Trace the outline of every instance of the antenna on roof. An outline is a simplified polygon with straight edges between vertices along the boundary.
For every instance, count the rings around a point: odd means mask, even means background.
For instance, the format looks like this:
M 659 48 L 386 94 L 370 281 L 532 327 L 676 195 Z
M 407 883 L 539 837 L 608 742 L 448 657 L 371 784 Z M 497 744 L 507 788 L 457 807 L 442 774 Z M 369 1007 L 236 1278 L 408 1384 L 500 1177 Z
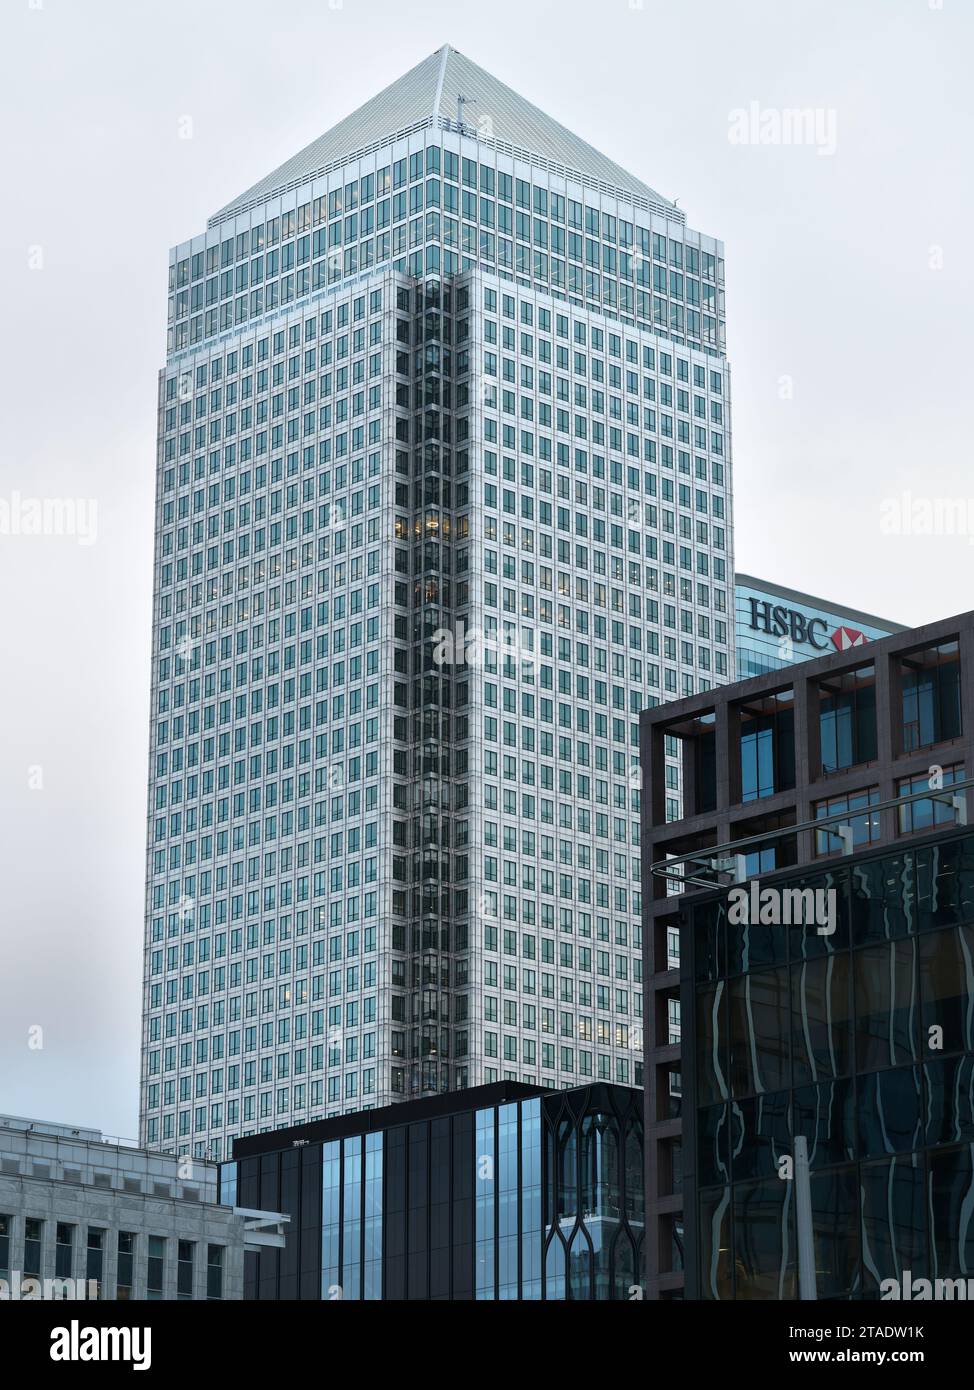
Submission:
M 467 134 L 463 116 L 465 106 L 470 105 L 478 108 L 480 104 L 477 99 L 471 98 L 458 94 L 457 99 L 457 115 L 459 131 L 461 135 Z M 491 134 L 489 117 L 483 116 L 481 126 L 487 128 L 486 133 Z M 484 129 L 472 128 L 469 133 L 476 136 L 485 134 Z

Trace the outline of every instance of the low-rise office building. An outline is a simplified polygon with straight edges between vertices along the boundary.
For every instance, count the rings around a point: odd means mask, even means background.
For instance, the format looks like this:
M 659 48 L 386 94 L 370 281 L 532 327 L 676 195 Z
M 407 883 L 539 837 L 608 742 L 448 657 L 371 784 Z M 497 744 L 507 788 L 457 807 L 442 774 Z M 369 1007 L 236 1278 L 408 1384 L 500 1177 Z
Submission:
M 646 1296 L 708 1298 L 891 1297 L 911 1280 L 963 1279 L 974 1264 L 974 1054 L 974 834 L 968 828 L 974 722 L 974 612 L 646 712 L 642 722 L 647 1150 Z M 663 773 L 669 740 L 679 755 L 683 815 L 666 823 Z M 810 1254 L 800 1284 L 799 1232 Z M 809 1203 L 798 1221 L 799 1178 Z
M 0 1299 L 241 1299 L 245 1250 L 284 1247 L 287 1218 L 279 1213 L 228 1207 L 217 1202 L 217 1164 L 157 1153 L 103 1137 L 98 1131 L 2 1115 L 0 1119 Z
M 508 1081 L 236 1140 L 233 1161 L 221 1166 L 221 1198 L 232 1203 L 271 1205 L 292 1218 L 286 1248 L 262 1250 L 246 1257 L 244 1297 L 264 1299 L 359 1300 L 627 1300 L 642 1297 L 643 1178 L 642 1099 L 640 1091 L 607 1083 L 553 1092 L 524 1083 Z

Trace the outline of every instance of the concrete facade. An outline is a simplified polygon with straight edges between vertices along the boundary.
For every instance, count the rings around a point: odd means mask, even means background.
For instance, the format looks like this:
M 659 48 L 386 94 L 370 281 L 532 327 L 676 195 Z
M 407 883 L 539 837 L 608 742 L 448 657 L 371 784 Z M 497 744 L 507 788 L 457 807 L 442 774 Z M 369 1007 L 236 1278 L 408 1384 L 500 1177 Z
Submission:
M 122 1298 L 242 1299 L 245 1250 L 267 1245 L 283 1248 L 285 1216 L 217 1204 L 217 1165 L 138 1149 L 90 1130 L 0 1116 L 0 1278 L 8 1284 L 0 1298 L 41 1296 L 23 1285 L 28 1258 L 32 1275 L 43 1281 L 62 1277 L 84 1282 L 101 1268 L 98 1297 L 106 1301 L 119 1297 L 119 1232 L 131 1235 L 131 1291 Z M 180 1294 L 176 1283 L 180 1241 L 192 1245 L 191 1275 Z M 161 1276 L 150 1294 L 148 1276 L 151 1239 L 163 1240 Z M 208 1290 L 207 1277 L 211 1248 L 222 1251 L 221 1288 Z M 39 1255 L 28 1256 L 25 1245 L 29 1222 L 39 1222 Z M 58 1228 L 71 1227 L 71 1244 L 58 1247 Z M 91 1233 L 100 1234 L 100 1255 L 90 1247 Z M 87 1286 L 78 1296 L 90 1296 Z

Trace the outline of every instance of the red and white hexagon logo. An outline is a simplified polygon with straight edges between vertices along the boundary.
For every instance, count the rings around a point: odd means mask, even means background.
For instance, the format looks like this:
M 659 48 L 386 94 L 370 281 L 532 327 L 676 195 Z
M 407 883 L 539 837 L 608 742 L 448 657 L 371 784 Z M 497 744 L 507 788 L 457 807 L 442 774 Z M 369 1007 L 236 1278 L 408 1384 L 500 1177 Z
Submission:
M 831 640 L 837 651 L 842 651 L 868 643 L 869 639 L 862 631 L 845 626 L 840 626 L 831 634 Z

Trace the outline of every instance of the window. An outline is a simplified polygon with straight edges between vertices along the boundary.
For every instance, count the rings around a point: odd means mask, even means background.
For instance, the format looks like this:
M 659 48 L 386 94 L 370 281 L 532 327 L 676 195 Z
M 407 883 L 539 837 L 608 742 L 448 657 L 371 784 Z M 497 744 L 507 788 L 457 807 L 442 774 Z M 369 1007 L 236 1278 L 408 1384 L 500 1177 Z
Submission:
M 220 1184 L 219 1188 L 221 1204 L 232 1207 L 236 1205 L 237 1195 L 237 1180 L 238 1168 L 236 1163 L 221 1164 L 220 1173 Z
M 960 666 L 957 642 L 950 642 L 903 659 L 901 665 L 903 712 L 903 749 L 908 752 L 959 736 L 961 729 L 960 700 Z
M 926 790 L 933 794 L 902 805 L 899 809 L 899 828 L 901 835 L 930 829 L 937 825 L 954 823 L 958 817 L 953 802 L 954 793 L 949 790 L 955 782 L 964 780 L 964 769 L 961 764 L 942 768 L 940 775 L 921 774 L 912 778 L 900 779 L 897 783 L 897 794 L 901 796 Z M 967 792 L 957 794 L 966 805 Z
M 41 1253 L 43 1233 L 43 1221 L 35 1218 L 26 1218 L 25 1223 L 23 1272 L 26 1276 L 41 1277 Z
M 668 998 L 667 1003 L 668 1025 L 668 1041 L 670 1045 L 681 1042 L 681 1025 L 680 1002 L 678 998 Z
M 116 1299 L 120 1301 L 130 1301 L 133 1296 L 133 1285 L 135 1242 L 136 1238 L 134 1233 L 119 1231 L 118 1236 L 117 1280 L 116 1285 Z
M 210 1244 L 207 1248 L 207 1300 L 223 1299 L 224 1246 Z
M 741 799 L 745 802 L 769 796 L 794 787 L 794 729 L 793 696 L 790 690 L 762 700 L 757 706 L 740 708 Z
M 822 772 L 826 774 L 876 759 L 877 753 L 874 668 L 870 666 L 841 676 L 833 682 L 823 682 L 819 688 L 819 711 Z
M 193 1295 L 194 1242 L 180 1240 L 177 1244 L 177 1299 L 182 1300 L 191 1299 Z
M 666 934 L 667 956 L 666 965 L 667 969 L 679 968 L 680 959 L 680 939 L 679 928 L 667 927 Z
M 163 1296 L 164 1282 L 165 1242 L 164 1238 L 157 1236 L 148 1236 L 147 1282 L 147 1298 L 151 1300 L 160 1300 Z
M 87 1235 L 86 1268 L 86 1279 L 97 1281 L 97 1295 L 100 1300 L 103 1295 L 103 1278 L 104 1240 L 105 1232 L 102 1228 L 89 1227 Z
M 855 793 L 834 797 L 815 803 L 815 814 L 817 819 L 844 812 L 850 812 L 848 823 L 836 823 L 830 827 L 816 832 L 816 855 L 820 857 L 848 852 L 840 833 L 852 829 L 852 847 L 856 848 L 880 840 L 880 813 L 852 814 L 879 803 L 880 798 L 878 786 Z
M 74 1226 L 68 1223 L 58 1223 L 56 1229 L 55 1272 L 56 1278 L 71 1278 L 73 1273 L 73 1256 Z

